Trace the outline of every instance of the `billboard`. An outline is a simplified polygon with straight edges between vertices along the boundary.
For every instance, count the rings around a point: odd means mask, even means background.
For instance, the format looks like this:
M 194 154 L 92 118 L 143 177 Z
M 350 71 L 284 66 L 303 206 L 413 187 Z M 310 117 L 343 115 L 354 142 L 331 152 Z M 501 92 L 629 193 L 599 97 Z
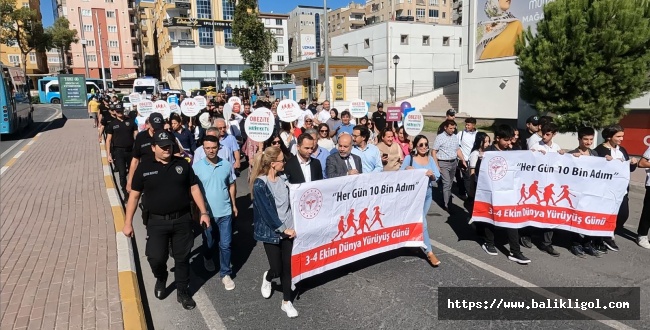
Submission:
M 300 43 L 301 50 L 301 54 L 302 60 L 310 59 L 316 57 L 316 42 L 315 35 L 313 34 L 305 34 L 301 35 L 301 45 Z
M 515 56 L 515 44 L 517 40 L 529 26 L 535 34 L 537 22 L 543 18 L 543 6 L 555 0 L 477 0 L 477 11 L 476 15 L 478 24 L 476 28 L 475 43 L 476 53 L 475 57 L 477 61 Z

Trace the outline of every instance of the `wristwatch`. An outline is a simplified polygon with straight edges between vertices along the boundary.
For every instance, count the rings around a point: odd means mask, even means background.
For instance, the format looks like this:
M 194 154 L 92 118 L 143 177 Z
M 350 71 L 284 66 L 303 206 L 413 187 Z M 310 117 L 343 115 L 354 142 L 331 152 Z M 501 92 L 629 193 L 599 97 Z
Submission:
M 201 216 L 205 215 L 209 216 L 209 212 L 204 212 L 200 214 Z

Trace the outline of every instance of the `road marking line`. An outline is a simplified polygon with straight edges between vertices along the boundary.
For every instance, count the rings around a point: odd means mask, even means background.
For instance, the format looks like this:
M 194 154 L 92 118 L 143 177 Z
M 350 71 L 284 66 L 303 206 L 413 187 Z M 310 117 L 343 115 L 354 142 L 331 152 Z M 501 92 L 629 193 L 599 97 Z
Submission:
M 4 174 L 4 172 L 10 167 L 6 166 L 3 166 L 0 170 L 0 175 Z
M 22 142 L 25 140 L 23 139 L 21 139 L 14 143 L 13 145 L 0 155 L 0 158 L 3 158 L 10 152 L 15 148 Z
M 48 127 L 51 120 L 60 113 L 60 109 L 57 109 L 54 114 L 49 117 L 42 123 L 37 127 L 28 133 L 27 135 L 29 135 L 38 130 L 47 122 L 49 122 Z M 12 146 L 0 155 L 0 159 L 5 157 L 7 154 L 21 143 L 27 139 L 21 139 L 12 144 Z M 33 140 L 34 138 L 32 138 L 30 142 L 27 144 L 29 145 L 33 144 Z M 38 133 L 35 137 L 35 138 L 39 136 L 42 134 Z M 47 126 L 43 128 L 43 129 L 47 128 Z
M 490 265 L 477 259 L 467 255 L 448 246 L 430 239 L 431 245 L 458 258 L 515 284 L 528 289 L 547 298 L 554 299 L 564 298 L 560 296 L 542 288 L 534 284 Z M 586 311 L 578 310 L 576 311 L 596 321 L 615 329 L 633 330 L 634 328 L 618 321 L 609 319 L 605 316 L 596 312 L 588 310 Z
M 15 159 L 19 158 L 23 153 L 24 155 L 24 150 L 21 150 L 17 152 L 16 155 L 15 154 L 13 158 Z M 25 149 L 24 147 L 23 149 Z
M 200 288 L 193 296 L 199 310 L 205 322 L 209 329 L 214 330 L 222 330 L 226 328 L 222 320 L 205 292 L 203 288 Z

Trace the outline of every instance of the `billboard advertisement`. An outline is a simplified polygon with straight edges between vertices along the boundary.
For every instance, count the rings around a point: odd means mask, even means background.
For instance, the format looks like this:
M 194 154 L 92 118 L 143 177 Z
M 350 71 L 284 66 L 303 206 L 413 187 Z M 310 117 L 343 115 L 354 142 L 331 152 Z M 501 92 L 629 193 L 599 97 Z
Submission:
M 517 40 L 529 26 L 535 34 L 537 22 L 543 18 L 543 6 L 555 0 L 476 0 L 477 22 L 475 44 L 477 61 L 515 56 L 515 44 Z
M 314 34 L 304 34 L 302 35 L 301 36 L 301 45 L 300 43 L 301 50 L 301 54 L 302 60 L 310 59 L 316 57 L 316 39 Z

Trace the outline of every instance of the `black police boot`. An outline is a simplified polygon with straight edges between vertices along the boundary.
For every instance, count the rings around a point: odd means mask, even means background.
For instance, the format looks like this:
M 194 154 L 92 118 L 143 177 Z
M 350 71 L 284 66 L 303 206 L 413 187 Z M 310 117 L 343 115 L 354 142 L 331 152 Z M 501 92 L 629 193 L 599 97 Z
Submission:
M 190 295 L 188 289 L 186 288 L 178 288 L 177 293 L 177 301 L 181 304 L 183 308 L 187 310 L 191 310 L 195 308 L 196 307 L 196 303 L 195 302 Z
M 156 298 L 162 300 L 165 298 L 166 286 L 167 277 L 165 276 L 166 277 L 157 279 L 154 290 L 154 294 Z

